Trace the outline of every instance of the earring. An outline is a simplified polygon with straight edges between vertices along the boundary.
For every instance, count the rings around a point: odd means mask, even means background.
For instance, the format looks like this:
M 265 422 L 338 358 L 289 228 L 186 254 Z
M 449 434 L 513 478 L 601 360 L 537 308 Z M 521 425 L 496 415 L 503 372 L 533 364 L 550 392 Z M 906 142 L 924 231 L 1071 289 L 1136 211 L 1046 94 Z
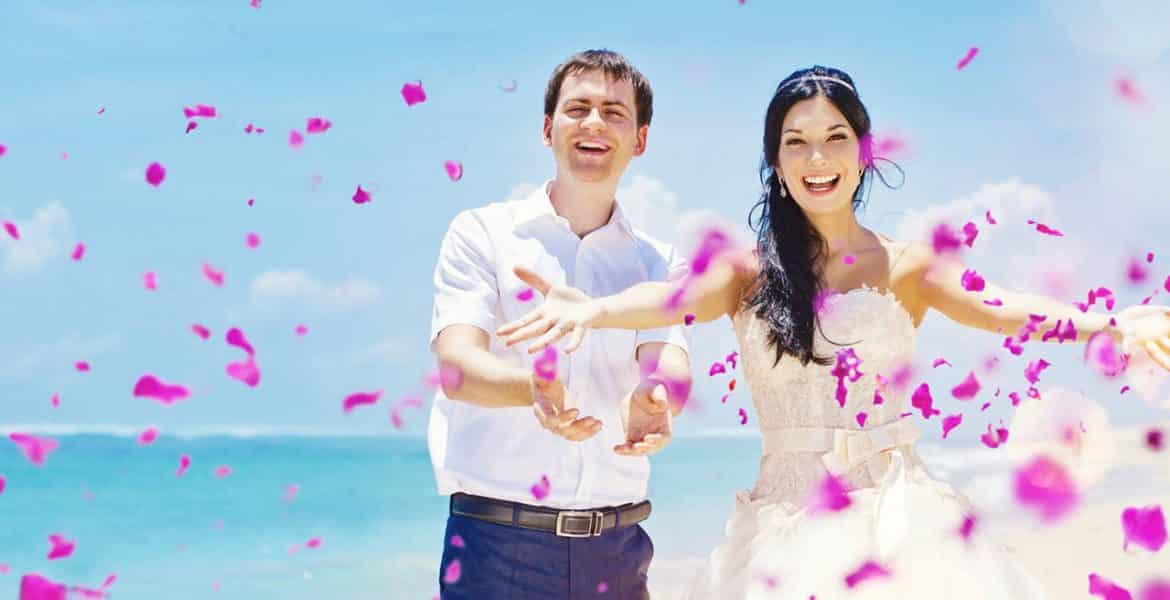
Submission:
M 779 179 L 779 196 L 782 198 L 786 198 L 787 194 L 785 186 L 783 179 Z

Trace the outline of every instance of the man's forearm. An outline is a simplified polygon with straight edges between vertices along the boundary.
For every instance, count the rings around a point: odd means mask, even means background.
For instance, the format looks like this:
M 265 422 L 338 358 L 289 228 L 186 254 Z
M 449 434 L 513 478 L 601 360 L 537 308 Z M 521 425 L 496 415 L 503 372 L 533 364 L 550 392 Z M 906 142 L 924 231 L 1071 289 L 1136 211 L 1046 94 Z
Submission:
M 440 367 L 446 367 L 459 373 L 462 377 L 446 377 L 443 383 L 444 394 L 449 398 L 488 408 L 529 407 L 533 402 L 532 375 L 529 371 L 510 365 L 489 351 L 475 347 L 465 347 L 439 356 Z

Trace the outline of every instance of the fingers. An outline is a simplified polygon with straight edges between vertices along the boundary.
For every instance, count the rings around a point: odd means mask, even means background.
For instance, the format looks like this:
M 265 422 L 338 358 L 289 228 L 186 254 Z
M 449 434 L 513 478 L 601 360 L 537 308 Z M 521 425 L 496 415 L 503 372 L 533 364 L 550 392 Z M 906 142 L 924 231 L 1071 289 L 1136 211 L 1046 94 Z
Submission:
M 602 429 L 602 422 L 592 417 L 586 417 L 576 420 L 554 432 L 558 435 L 570 441 L 578 442 L 583 441 L 597 434 Z
M 514 267 L 514 274 L 525 283 L 543 295 L 547 295 L 550 288 L 550 284 L 534 271 L 521 266 Z
M 523 341 L 536 337 L 545 333 L 556 323 L 547 319 L 542 318 L 515 331 L 505 339 L 506 345 L 510 347 Z
M 1151 342 L 1145 342 L 1142 346 L 1147 352 L 1151 359 L 1161 366 L 1165 370 L 1170 371 L 1170 353 L 1162 349 L 1157 343 Z
M 563 322 L 556 326 L 550 326 L 546 332 L 532 343 L 528 350 L 529 354 L 534 354 L 544 349 L 544 347 L 557 341 L 573 330 L 578 328 L 568 323 Z
M 538 309 L 530 312 L 523 317 L 502 326 L 496 330 L 496 336 L 507 336 L 519 329 L 537 321 L 542 315 L 542 311 Z
M 628 441 L 624 444 L 619 445 L 614 447 L 615 453 L 624 456 L 647 456 L 659 452 L 669 444 L 671 437 L 667 434 L 648 434 L 642 440 L 636 441 Z
M 564 350 L 565 354 L 570 354 L 576 350 L 583 342 L 588 329 L 582 327 L 574 328 L 569 341 Z
M 631 397 L 631 401 L 635 408 L 649 414 L 661 414 L 666 412 L 669 408 L 668 396 L 664 385 L 657 383 L 652 387 L 640 386 Z

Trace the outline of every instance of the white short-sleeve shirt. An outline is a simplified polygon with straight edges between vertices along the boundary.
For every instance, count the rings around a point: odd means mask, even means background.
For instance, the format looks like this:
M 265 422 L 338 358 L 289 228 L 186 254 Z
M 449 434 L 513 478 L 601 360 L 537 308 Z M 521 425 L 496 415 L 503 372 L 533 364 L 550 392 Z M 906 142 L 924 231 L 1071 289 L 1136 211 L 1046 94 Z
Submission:
M 616 455 L 612 448 L 625 441 L 619 401 L 638 383 L 639 371 L 634 352 L 641 343 L 663 341 L 687 349 L 689 333 L 681 326 L 649 331 L 590 330 L 582 346 L 571 355 L 559 355 L 558 374 L 584 414 L 602 420 L 602 431 L 584 442 L 571 442 L 542 429 L 530 407 L 486 408 L 446 398 L 440 389 L 433 403 L 428 432 L 428 444 L 440 494 L 459 492 L 561 508 L 593 508 L 643 500 L 647 492 L 649 465 L 647 458 Z M 669 247 L 633 227 L 616 204 L 610 222 L 580 239 L 571 231 L 568 221 L 554 212 L 546 183 L 524 199 L 463 211 L 454 218 L 443 240 L 434 276 L 435 293 L 430 345 L 444 328 L 454 324 L 470 324 L 491 334 L 490 351 L 510 364 L 531 369 L 534 359 L 524 343 L 508 349 L 494 334 L 495 329 L 528 313 L 543 301 L 538 293 L 526 303 L 516 296 L 528 287 L 512 273 L 515 265 L 527 266 L 552 283 L 574 286 L 594 297 L 614 294 L 642 281 L 678 279 L 686 275 L 687 264 Z M 550 480 L 549 495 L 539 502 L 530 490 L 544 476 Z

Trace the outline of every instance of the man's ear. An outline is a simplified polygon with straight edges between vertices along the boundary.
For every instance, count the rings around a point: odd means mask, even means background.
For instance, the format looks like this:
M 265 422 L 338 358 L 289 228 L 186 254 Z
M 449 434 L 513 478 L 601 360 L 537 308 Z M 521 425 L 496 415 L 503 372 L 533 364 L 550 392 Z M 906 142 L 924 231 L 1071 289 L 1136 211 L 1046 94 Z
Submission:
M 552 124 L 552 117 L 545 114 L 542 129 L 542 142 L 547 148 L 552 146 L 551 132 Z
M 640 156 L 645 152 L 647 144 L 648 130 L 649 124 L 640 127 L 637 132 L 636 137 L 636 142 L 633 154 L 635 156 Z

